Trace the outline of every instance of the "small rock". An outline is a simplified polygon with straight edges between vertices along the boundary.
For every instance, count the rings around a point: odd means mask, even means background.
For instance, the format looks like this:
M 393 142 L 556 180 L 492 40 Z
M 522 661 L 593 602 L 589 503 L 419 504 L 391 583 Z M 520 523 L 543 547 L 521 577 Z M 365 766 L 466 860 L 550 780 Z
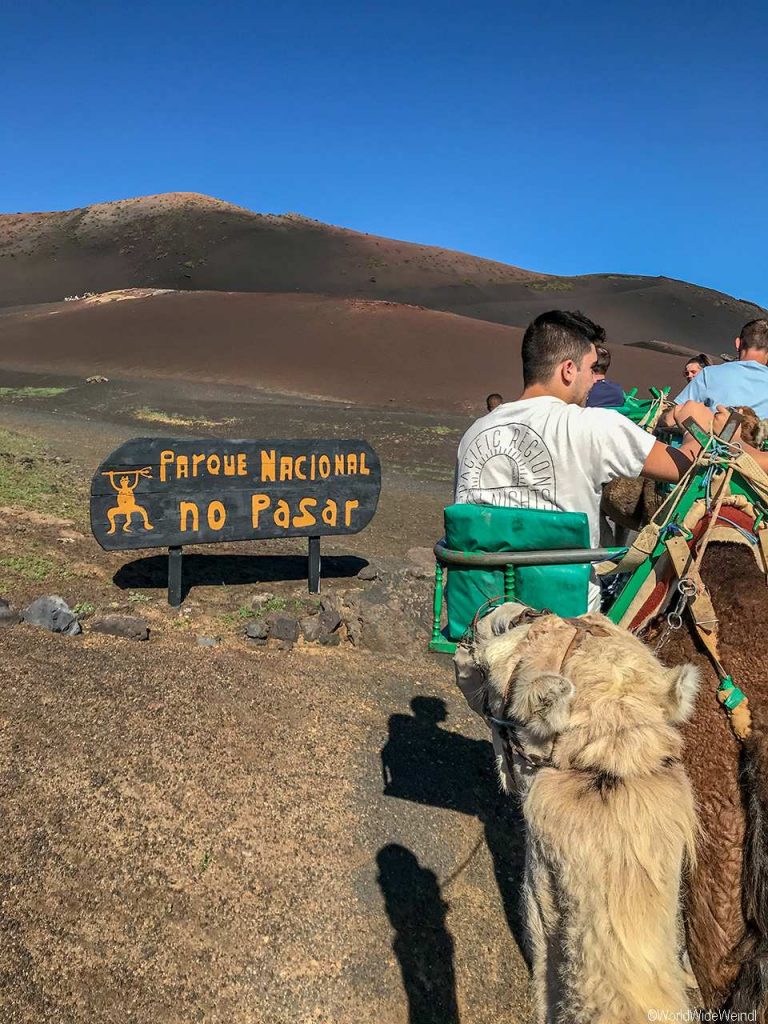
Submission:
M 292 641 L 288 640 L 283 640 L 279 642 L 278 647 L 279 650 L 288 652 L 293 650 L 294 645 Z
M 252 640 L 261 640 L 265 641 L 269 635 L 269 625 L 263 618 L 255 618 L 248 623 L 245 630 L 245 635 Z
M 319 616 L 304 617 L 300 623 L 302 634 L 306 641 L 311 642 L 318 640 L 323 632 L 323 628 Z
M 124 615 L 108 615 L 89 623 L 89 631 L 139 641 L 147 641 L 149 637 L 149 628 L 146 622 L 139 617 Z
M 321 634 L 318 639 L 318 643 L 323 646 L 339 646 L 341 642 L 341 635 L 337 632 L 326 634 Z
M 274 593 L 264 592 L 255 595 L 251 600 L 251 608 L 256 612 L 260 612 L 264 605 L 265 605 L 274 599 Z
M 363 581 L 372 581 L 377 579 L 380 573 L 378 568 L 374 563 L 369 563 L 362 567 L 357 574 L 357 578 Z
M 421 579 L 432 578 L 435 572 L 435 556 L 432 549 L 425 547 L 413 547 L 407 551 L 407 557 L 409 564 L 409 572 L 413 577 Z
M 251 638 L 251 646 L 257 646 L 262 647 L 267 646 L 268 642 L 267 638 Z
M 86 383 L 90 384 L 103 383 L 108 383 L 108 378 L 104 376 L 100 375 L 94 375 L 86 378 Z
M 342 617 L 338 609 L 333 605 L 324 602 L 322 610 L 318 617 L 322 632 L 330 634 L 337 630 L 342 621 Z
M 197 645 L 203 647 L 214 647 L 218 645 L 221 641 L 221 637 L 213 637 L 199 636 L 197 639 Z
M 61 597 L 53 595 L 40 598 L 31 603 L 22 613 L 22 621 L 38 626 L 52 632 L 72 636 L 78 635 L 83 631 L 79 621 L 67 604 Z
M 57 538 L 57 542 L 61 544 L 72 544 L 79 540 L 85 539 L 84 535 L 78 531 L 70 530 L 62 530 Z
M 299 638 L 299 621 L 294 617 L 279 613 L 274 613 L 269 617 L 270 629 L 270 636 L 275 639 L 280 640 L 294 642 Z
M 8 601 L 0 598 L 0 629 L 16 624 L 20 621 L 20 616 L 13 608 Z

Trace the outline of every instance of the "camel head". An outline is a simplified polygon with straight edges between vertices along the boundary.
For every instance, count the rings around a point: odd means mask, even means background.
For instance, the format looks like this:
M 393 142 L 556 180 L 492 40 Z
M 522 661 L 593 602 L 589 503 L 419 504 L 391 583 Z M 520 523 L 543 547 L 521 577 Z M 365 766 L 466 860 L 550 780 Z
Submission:
M 483 661 L 491 715 L 514 722 L 517 741 L 525 752 L 550 757 L 556 767 L 602 773 L 621 778 L 649 774 L 680 755 L 681 741 L 677 727 L 691 716 L 698 691 L 698 671 L 693 665 L 665 668 L 641 641 L 600 615 L 592 614 L 575 621 L 578 629 L 556 616 L 547 616 L 530 625 L 513 628 L 482 643 L 479 653 Z
M 759 449 L 768 437 L 768 420 L 761 420 L 753 408 L 746 406 L 735 406 L 734 408 L 742 417 L 743 421 L 741 425 L 741 429 L 740 436 L 743 441 L 752 446 Z

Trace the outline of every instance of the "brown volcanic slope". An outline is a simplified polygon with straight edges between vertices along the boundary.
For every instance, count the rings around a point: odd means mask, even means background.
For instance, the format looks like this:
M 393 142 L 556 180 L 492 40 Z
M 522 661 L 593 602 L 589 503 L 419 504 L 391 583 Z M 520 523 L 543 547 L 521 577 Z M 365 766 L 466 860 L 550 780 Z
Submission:
M 310 295 L 197 292 L 170 292 L 152 295 L 102 296 L 92 299 L 0 311 L 0 367 L 86 375 L 183 377 L 297 392 L 372 405 L 390 405 L 419 410 L 476 411 L 486 393 L 497 390 L 512 398 L 521 390 L 519 348 L 522 330 L 441 312 L 386 302 Z M 619 346 L 615 350 L 613 374 L 628 386 L 682 382 L 680 357 Z
M 188 290 L 325 294 L 336 297 L 382 299 L 456 313 L 491 322 L 522 326 L 537 313 L 554 306 L 580 308 L 605 325 L 613 342 L 634 343 L 656 339 L 714 353 L 722 351 L 745 321 L 763 312 L 756 306 L 707 289 L 664 278 L 593 275 L 570 278 L 550 277 L 461 253 L 358 233 L 291 215 L 261 215 L 206 196 L 174 193 L 91 206 L 74 211 L 0 216 L 0 307 L 62 300 L 67 295 L 135 287 L 154 287 Z

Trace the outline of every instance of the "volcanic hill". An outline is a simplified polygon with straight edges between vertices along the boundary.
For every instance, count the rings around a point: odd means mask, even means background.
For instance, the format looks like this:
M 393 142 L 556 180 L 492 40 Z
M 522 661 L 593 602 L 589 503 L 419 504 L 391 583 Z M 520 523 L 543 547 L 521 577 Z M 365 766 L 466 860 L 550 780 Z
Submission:
M 457 252 L 385 238 L 322 224 L 294 214 L 262 215 L 204 195 L 174 193 L 99 204 L 72 211 L 0 215 L 0 365 L 111 373 L 203 376 L 373 403 L 390 400 L 448 408 L 463 408 L 470 390 L 516 390 L 519 331 L 538 312 L 555 307 L 580 309 L 605 326 L 627 384 L 669 383 L 665 376 L 679 377 L 679 351 L 726 351 L 744 321 L 765 312 L 750 303 L 676 280 L 608 274 L 559 278 Z

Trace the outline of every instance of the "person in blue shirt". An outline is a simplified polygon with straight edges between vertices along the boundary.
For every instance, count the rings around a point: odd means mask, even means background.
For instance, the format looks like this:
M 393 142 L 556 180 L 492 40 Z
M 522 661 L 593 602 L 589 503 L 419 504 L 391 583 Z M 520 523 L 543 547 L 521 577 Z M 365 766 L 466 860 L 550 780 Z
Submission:
M 624 404 L 624 392 L 620 385 L 614 381 L 605 378 L 611 362 L 610 353 L 606 347 L 596 344 L 596 351 L 597 357 L 593 367 L 594 383 L 587 397 L 585 406 L 595 408 L 618 408 Z
M 738 355 L 738 361 L 702 368 L 674 400 L 677 405 L 688 401 L 697 401 L 714 410 L 718 406 L 750 406 L 761 419 L 768 418 L 768 319 L 756 319 L 746 323 L 735 342 Z
M 684 368 L 684 374 L 685 380 L 689 383 L 705 368 L 713 365 L 712 361 L 709 356 L 704 353 L 700 353 L 687 361 Z

